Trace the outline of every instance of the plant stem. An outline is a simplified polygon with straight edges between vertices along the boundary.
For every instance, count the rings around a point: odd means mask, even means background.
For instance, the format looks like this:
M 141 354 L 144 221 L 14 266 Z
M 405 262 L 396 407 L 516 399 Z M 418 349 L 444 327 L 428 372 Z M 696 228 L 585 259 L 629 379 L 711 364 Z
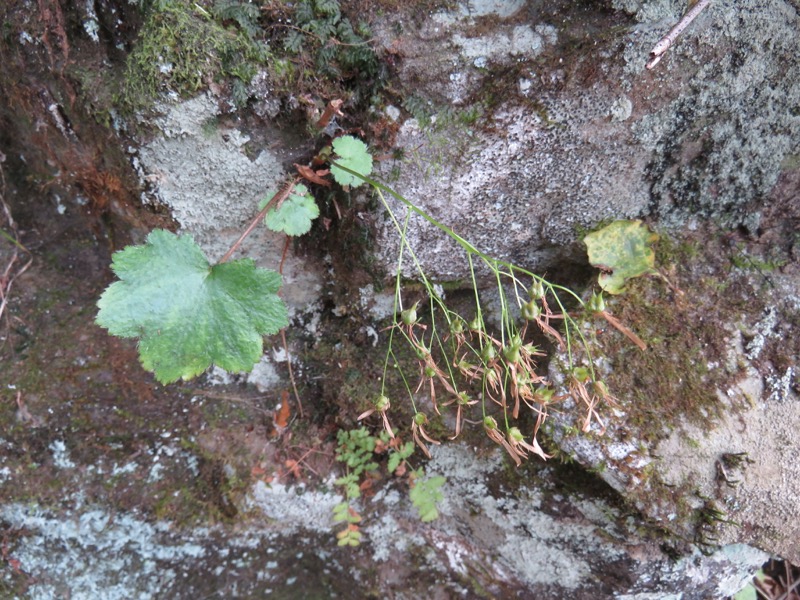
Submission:
M 296 384 L 295 378 L 294 377 L 288 345 L 285 334 L 285 329 L 282 329 L 280 333 L 286 355 L 288 371 L 290 377 L 290 381 L 298 408 L 298 413 L 301 418 L 305 417 L 302 404 Z
M 425 220 L 446 234 L 459 244 L 468 254 L 473 253 L 487 263 L 502 266 L 536 279 L 542 278 L 527 270 L 506 261 L 493 258 L 478 249 L 451 229 L 415 205 L 397 192 L 375 180 L 332 160 L 331 164 L 358 178 L 376 189 L 386 193 L 399 201 Z M 555 284 L 547 282 L 547 286 L 554 290 L 558 289 L 574 297 L 582 307 L 584 303 L 580 296 L 568 288 Z
M 226 253 L 216 264 L 222 264 L 228 261 L 246 238 L 255 228 L 266 215 L 268 211 L 274 207 L 278 209 L 291 193 L 294 187 L 301 178 L 295 177 L 290 181 L 270 199 L 260 212 L 257 214 L 245 230 Z

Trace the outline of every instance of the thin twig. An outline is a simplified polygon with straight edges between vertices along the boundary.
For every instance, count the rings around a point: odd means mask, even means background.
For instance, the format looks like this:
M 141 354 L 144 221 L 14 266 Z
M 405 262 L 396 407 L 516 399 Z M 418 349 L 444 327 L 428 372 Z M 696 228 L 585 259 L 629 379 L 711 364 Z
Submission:
M 293 391 L 297 404 L 298 410 L 298 414 L 301 418 L 304 417 L 304 413 L 302 405 L 293 372 L 291 361 L 291 356 L 289 352 L 288 345 L 285 334 L 285 329 L 281 329 L 281 335 L 283 344 L 286 355 L 288 371 Z
M 270 200 L 254 218 L 245 230 L 221 259 L 217 264 L 222 264 L 228 261 L 246 238 L 255 228 L 273 207 L 280 208 L 281 204 L 287 199 L 300 179 L 299 177 L 295 177 L 273 196 Z
M 283 202 L 288 198 L 295 186 L 300 181 L 300 177 L 296 176 L 272 197 L 251 222 L 246 229 L 221 259 L 217 264 L 222 264 L 228 261 L 244 240 L 255 228 L 272 208 L 280 208 Z M 286 353 L 288 369 L 292 386 L 298 407 L 298 414 L 302 417 L 304 416 L 302 405 L 296 385 L 291 364 L 291 357 L 285 335 L 285 330 L 281 330 L 284 349 Z M 283 261 L 282 259 L 280 267 L 282 273 Z
M 799 580 L 794 581 L 784 594 L 783 594 L 776 600 L 788 600 L 793 593 L 795 589 L 797 589 L 800 584 L 800 578 Z M 789 577 L 787 580 L 787 586 L 791 578 L 790 574 Z M 790 569 L 787 565 L 787 571 L 790 573 Z
M 680 35 L 705 8 L 710 2 L 710 0 L 698 0 L 696 4 L 689 10 L 671 30 L 662 38 L 658 42 L 650 53 L 650 59 L 646 65 L 646 69 L 652 69 L 659 63 L 662 57 Z
M 279 266 L 279 273 L 282 274 L 283 272 L 283 268 L 290 244 L 290 236 L 287 235 L 285 241 Z
M 304 417 L 304 413 L 301 400 L 299 394 L 293 372 L 291 357 L 285 333 L 285 329 L 282 329 L 280 333 L 282 338 L 283 346 L 285 352 L 289 376 L 298 409 L 298 414 L 301 418 Z M 287 234 L 279 269 L 279 273 L 283 276 L 283 268 L 290 240 Z
M 345 103 L 340 99 L 336 99 L 329 102 L 324 111 L 315 125 L 319 129 L 325 129 L 334 116 L 344 116 L 341 110 L 341 106 Z
M 10 259 L 0 277 L 0 321 L 5 313 L 13 282 L 30 267 L 33 261 L 32 253 L 20 242 L 17 227 L 10 210 L 5 201 L 5 192 L 6 184 L 3 170 L 0 166 L 0 204 L 11 232 L 11 234 L 0 228 L 0 234 L 14 246 Z M 19 257 L 18 250 L 28 254 L 27 262 L 15 270 L 14 266 L 18 261 Z M 5 163 L 6 156 L 0 151 L 0 164 Z

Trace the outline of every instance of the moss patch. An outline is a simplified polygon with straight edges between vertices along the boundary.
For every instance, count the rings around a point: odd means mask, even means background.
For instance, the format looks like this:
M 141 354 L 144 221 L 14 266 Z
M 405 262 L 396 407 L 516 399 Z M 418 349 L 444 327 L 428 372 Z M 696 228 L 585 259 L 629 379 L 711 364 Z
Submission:
M 613 358 L 614 368 L 608 378 L 610 389 L 618 391 L 628 426 L 635 431 L 635 437 L 650 443 L 667 435 L 681 420 L 710 428 L 722 409 L 717 393 L 736 375 L 737 367 L 726 363 L 731 333 L 720 324 L 737 322 L 742 312 L 759 311 L 743 286 L 731 285 L 730 259 L 710 256 L 697 239 L 672 240 L 663 235 L 657 247 L 658 266 L 667 281 L 655 277 L 630 280 L 625 294 L 607 301 L 611 312 L 648 344 L 647 351 L 640 351 L 623 336 L 609 328 L 599 338 L 604 353 Z M 697 269 L 701 261 L 706 267 Z
M 219 19 L 198 3 L 181 0 L 165 0 L 156 3 L 149 9 L 145 23 L 135 46 L 128 59 L 121 91 L 120 104 L 128 112 L 149 107 L 159 93 L 172 92 L 185 97 L 225 78 L 233 78 L 233 96 L 238 104 L 243 104 L 248 100 L 245 88 L 260 67 L 266 64 L 270 55 L 266 45 L 254 37 L 256 31 L 237 27 L 227 27 L 223 24 L 232 22 L 227 13 L 219 13 Z

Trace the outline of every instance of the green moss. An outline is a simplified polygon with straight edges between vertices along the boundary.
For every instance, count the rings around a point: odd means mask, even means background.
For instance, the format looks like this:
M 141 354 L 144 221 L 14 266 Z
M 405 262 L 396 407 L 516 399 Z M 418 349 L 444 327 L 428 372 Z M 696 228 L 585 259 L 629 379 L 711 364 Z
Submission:
M 662 282 L 651 278 L 631 281 L 626 294 L 608 302 L 611 312 L 648 344 L 648 350 L 641 351 L 620 335 L 607 331 L 601 336 L 603 349 L 619 366 L 608 376 L 608 385 L 619 395 L 628 420 L 637 437 L 652 442 L 667 434 L 675 425 L 684 420 L 707 428 L 718 417 L 722 408 L 716 393 L 730 377 L 722 365 L 726 351 L 728 332 L 719 327 L 718 312 L 712 319 L 702 295 L 704 291 L 696 287 L 686 292 L 691 296 L 677 296 Z
M 260 66 L 265 65 L 269 57 L 266 45 L 254 39 L 245 30 L 225 27 L 197 3 L 184 0 L 164 0 L 149 9 L 145 23 L 135 46 L 129 56 L 118 104 L 126 112 L 149 108 L 159 93 L 172 92 L 184 97 L 196 93 L 212 82 L 233 77 L 235 100 L 240 103 L 248 98 L 241 96 L 243 88 L 248 84 Z

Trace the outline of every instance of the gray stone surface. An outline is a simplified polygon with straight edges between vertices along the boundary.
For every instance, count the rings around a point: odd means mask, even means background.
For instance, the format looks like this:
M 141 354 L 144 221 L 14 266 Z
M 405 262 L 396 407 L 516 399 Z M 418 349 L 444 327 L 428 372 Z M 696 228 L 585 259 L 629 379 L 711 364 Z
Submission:
M 715 317 L 725 345 L 704 344 L 702 349 L 687 347 L 683 350 L 698 357 L 700 372 L 718 371 L 726 374 L 720 385 L 709 389 L 717 399 L 691 415 L 652 406 L 650 419 L 632 417 L 643 396 L 630 389 L 613 389 L 620 401 L 615 408 L 607 405 L 601 410 L 603 427 L 596 421 L 589 432 L 580 433 L 582 408 L 570 400 L 553 413 L 550 432 L 561 449 L 595 472 L 654 522 L 682 537 L 702 545 L 746 543 L 796 563 L 800 561 L 797 497 L 800 492 L 800 465 L 796 458 L 795 433 L 800 426 L 800 401 L 795 350 L 791 346 L 800 303 L 800 280 L 796 266 L 783 273 L 769 273 L 771 285 L 765 288 L 763 273 L 727 275 L 732 287 L 749 298 L 761 297 L 767 304 L 740 304 L 732 316 L 724 302 L 694 298 L 690 302 L 704 302 L 702 310 Z M 614 369 L 625 369 L 634 381 L 643 368 L 631 354 L 605 357 L 600 349 L 594 366 L 613 381 Z M 551 364 L 552 379 L 564 382 L 557 361 Z M 666 363 L 656 366 L 675 377 L 692 375 L 673 371 Z M 683 268 L 703 270 L 708 266 L 699 260 Z M 688 332 L 696 325 L 690 318 L 683 324 Z M 645 353 L 659 352 L 656 341 Z M 642 323 L 630 322 L 632 329 L 642 328 Z M 736 319 L 725 323 L 723 314 Z M 669 400 L 655 400 L 669 406 Z
M 761 217 L 761 206 L 780 175 L 800 152 L 800 75 L 798 63 L 800 18 L 795 5 L 782 1 L 713 2 L 651 72 L 643 68 L 652 46 L 679 18 L 684 2 L 636 2 L 616 3 L 635 14 L 635 22 L 620 23 L 601 13 L 576 13 L 563 26 L 555 19 L 523 25 L 551 31 L 535 52 L 515 58 L 505 50 L 508 33 L 521 26 L 516 19 L 501 19 L 493 28 L 476 30 L 474 18 L 453 18 L 414 27 L 407 22 L 399 36 L 388 19 L 383 30 L 384 43 L 404 54 L 398 80 L 415 94 L 431 101 L 440 121 L 425 126 L 406 116 L 396 143 L 408 151 L 404 162 L 385 165 L 384 175 L 399 167 L 399 177 L 392 186 L 491 255 L 542 270 L 564 259 L 582 228 L 590 228 L 603 220 L 647 216 L 666 226 L 678 227 L 697 216 L 756 231 Z M 467 267 L 452 244 L 414 217 L 409 238 L 430 274 L 445 279 L 464 277 Z M 398 239 L 388 222 L 383 229 L 380 256 L 390 271 L 394 266 Z M 471 123 L 441 117 L 449 111 L 463 111 L 482 103 L 491 110 Z M 483 51 L 485 61 L 475 65 L 477 48 L 500 48 Z
M 220 259 L 257 213 L 259 201 L 277 191 L 287 175 L 281 163 L 282 158 L 267 148 L 247 149 L 250 138 L 238 128 L 219 122 L 224 118 L 219 99 L 208 93 L 192 99 L 177 103 L 164 103 L 159 108 L 163 115 L 152 122 L 159 133 L 143 141 L 134 153 L 133 160 L 149 190 L 145 201 L 169 207 L 182 232 L 191 234 L 202 247 L 211 261 Z M 319 298 L 322 285 L 321 266 L 289 252 L 284 266 L 282 296 L 292 311 L 303 312 L 312 307 Z M 255 259 L 259 266 L 278 270 L 286 236 L 272 232 L 261 224 L 245 241 L 235 257 L 248 256 Z
M 390 485 L 362 506 L 367 540 L 360 549 L 335 549 L 331 507 L 342 499 L 338 495 L 294 485 L 257 483 L 244 503 L 249 514 L 237 525 L 185 529 L 146 520 L 132 512 L 112 513 L 77 496 L 65 498 L 63 511 L 16 504 L 0 507 L 0 521 L 17 533 L 12 555 L 30 578 L 27 597 L 36 600 L 63 597 L 105 600 L 172 597 L 187 598 L 213 590 L 230 598 L 270 593 L 278 597 L 321 597 L 362 598 L 364 591 L 375 585 L 392 598 L 473 596 L 481 589 L 496 597 L 553 599 L 670 597 L 677 589 L 682 600 L 725 597 L 738 591 L 766 558 L 766 553 L 741 545 L 726 546 L 706 556 L 696 553 L 674 560 L 659 548 L 660 541 L 640 538 L 635 520 L 601 497 L 564 491 L 557 470 L 547 468 L 516 489 L 496 485 L 504 479 L 505 467 L 499 450 L 479 459 L 473 449 L 455 444 L 435 449 L 428 473 L 447 475 L 440 520 L 422 526 L 412 511 L 406 491 Z

